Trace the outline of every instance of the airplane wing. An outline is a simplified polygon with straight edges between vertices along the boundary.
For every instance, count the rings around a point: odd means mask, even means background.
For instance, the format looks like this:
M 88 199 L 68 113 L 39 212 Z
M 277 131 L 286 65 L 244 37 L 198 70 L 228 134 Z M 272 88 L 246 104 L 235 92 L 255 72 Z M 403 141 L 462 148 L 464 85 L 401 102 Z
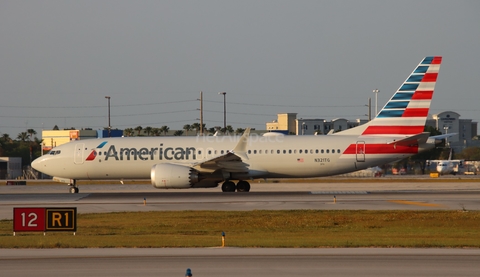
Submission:
M 247 128 L 237 144 L 234 149 L 229 151 L 225 154 L 193 165 L 193 169 L 194 168 L 199 171 L 214 171 L 220 169 L 229 172 L 248 172 L 249 168 L 249 164 L 245 163 L 248 159 L 246 151 L 249 136 L 250 132 L 250 128 Z

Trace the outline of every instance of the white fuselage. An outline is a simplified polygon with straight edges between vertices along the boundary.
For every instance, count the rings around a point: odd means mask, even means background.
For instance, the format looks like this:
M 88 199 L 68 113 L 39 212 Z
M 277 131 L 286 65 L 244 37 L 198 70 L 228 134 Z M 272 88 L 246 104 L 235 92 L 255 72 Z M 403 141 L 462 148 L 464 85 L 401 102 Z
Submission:
M 190 166 L 224 155 L 227 151 L 231 151 L 238 141 L 239 137 L 229 136 L 207 136 L 205 137 L 157 137 L 92 139 L 71 142 L 57 147 L 52 150 L 50 155 L 45 155 L 34 161 L 32 166 L 36 169 L 52 176 L 74 179 L 150 179 L 150 169 L 156 164 L 167 163 Z M 369 145 L 376 144 L 385 145 L 386 141 L 380 138 L 357 141 L 357 136 L 275 136 L 267 137 L 257 136 L 249 138 L 246 153 L 248 160 L 244 161 L 248 166 L 249 172 L 247 178 L 318 177 L 339 174 L 363 169 L 383 163 L 400 159 L 416 153 L 417 149 L 410 153 L 369 153 Z M 96 154 L 93 159 L 88 159 L 94 150 Z M 104 142 L 101 148 L 97 147 Z

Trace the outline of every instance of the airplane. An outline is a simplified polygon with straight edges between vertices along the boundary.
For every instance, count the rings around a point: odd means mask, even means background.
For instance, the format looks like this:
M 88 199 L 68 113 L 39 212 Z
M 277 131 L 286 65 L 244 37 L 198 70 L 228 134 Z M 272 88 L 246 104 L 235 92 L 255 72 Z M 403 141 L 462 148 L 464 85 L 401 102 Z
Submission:
M 67 183 L 71 193 L 78 193 L 77 180 L 99 180 L 150 179 L 153 187 L 160 189 L 177 189 L 218 187 L 221 182 L 222 192 L 249 192 L 251 187 L 248 180 L 260 178 L 305 178 L 337 175 L 381 165 L 407 157 L 432 148 L 441 141 L 439 137 L 430 137 L 424 129 L 439 70 L 442 60 L 441 56 L 430 56 L 423 59 L 394 94 L 373 120 L 365 124 L 339 132 L 327 135 L 294 136 L 284 135 L 251 136 L 249 127 L 241 136 L 152 137 L 128 137 L 91 139 L 71 142 L 53 148 L 49 153 L 38 158 L 31 163 L 33 168 L 51 176 L 57 181 Z
M 465 160 L 452 160 L 452 149 L 450 149 L 450 153 L 448 159 L 449 160 L 427 160 L 426 162 L 427 166 L 429 166 L 433 164 L 436 164 L 436 170 L 440 175 L 451 174 L 455 175 L 459 172 L 459 167 L 463 167 L 464 161 Z

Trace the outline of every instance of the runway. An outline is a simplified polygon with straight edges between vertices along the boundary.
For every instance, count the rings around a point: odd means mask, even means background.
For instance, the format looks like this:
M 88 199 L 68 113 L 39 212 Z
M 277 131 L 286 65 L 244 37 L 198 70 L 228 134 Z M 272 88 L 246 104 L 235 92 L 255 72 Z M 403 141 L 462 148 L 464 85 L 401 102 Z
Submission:
M 477 276 L 480 269 L 480 249 L 409 249 L 359 248 L 337 249 L 270 249 L 228 248 L 165 249 L 0 249 L 0 265 L 2 276 L 50 276 L 54 275 L 87 276 L 184 276 L 186 268 L 191 268 L 194 276 L 260 276 L 264 277 L 301 276 Z M 480 210 L 480 184 L 476 182 L 466 183 L 424 183 L 420 182 L 392 183 L 387 182 L 381 183 L 307 183 L 253 184 L 251 193 L 222 193 L 219 188 L 184 190 L 157 190 L 148 185 L 81 185 L 79 194 L 69 194 L 66 185 L 44 185 L 8 187 L 0 185 L 0 219 L 13 219 L 13 207 L 77 207 L 78 213 L 93 213 L 129 211 L 202 210 L 288 210 L 292 209 L 353 210 Z
M 184 276 L 187 268 L 191 269 L 194 276 L 224 277 L 253 276 L 271 277 L 312 276 L 364 277 L 381 276 L 426 276 L 444 277 L 459 276 L 477 276 L 480 268 L 480 250 L 476 249 L 384 249 L 366 248 L 344 249 L 268 249 L 214 248 L 188 249 L 18 249 L 0 250 L 0 265 L 2 276 L 14 276 L 19 277 L 28 276 L 45 277 L 65 275 L 73 277 L 84 276 Z
M 13 219 L 12 207 L 77 207 L 78 213 L 92 213 L 134 211 L 215 210 L 241 211 L 252 210 L 281 210 L 304 209 L 331 210 L 480 210 L 480 183 L 386 183 L 308 183 L 254 184 L 250 193 L 222 193 L 219 188 L 180 190 L 161 190 L 155 189 L 149 185 L 85 185 L 80 187 L 81 194 L 69 194 L 66 185 L 0 186 L 0 219 Z

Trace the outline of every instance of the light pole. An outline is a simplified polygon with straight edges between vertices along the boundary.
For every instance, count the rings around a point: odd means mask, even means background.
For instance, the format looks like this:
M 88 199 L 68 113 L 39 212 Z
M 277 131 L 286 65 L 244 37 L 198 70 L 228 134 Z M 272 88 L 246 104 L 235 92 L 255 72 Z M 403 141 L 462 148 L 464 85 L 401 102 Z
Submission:
M 448 135 L 449 126 L 444 126 L 445 134 Z M 445 139 L 445 147 L 448 147 L 448 136 L 446 136 Z
M 378 100 L 378 93 L 381 91 L 377 89 L 374 89 L 373 91 L 375 94 L 375 118 L 378 114 L 378 104 L 377 106 Z
M 219 94 L 223 95 L 224 99 L 224 132 L 226 132 L 226 92 L 220 92 L 217 94 L 221 95 Z
M 112 136 L 111 135 L 111 129 L 110 114 L 110 101 L 111 97 L 109 96 L 105 96 L 105 97 L 108 101 L 108 137 Z

